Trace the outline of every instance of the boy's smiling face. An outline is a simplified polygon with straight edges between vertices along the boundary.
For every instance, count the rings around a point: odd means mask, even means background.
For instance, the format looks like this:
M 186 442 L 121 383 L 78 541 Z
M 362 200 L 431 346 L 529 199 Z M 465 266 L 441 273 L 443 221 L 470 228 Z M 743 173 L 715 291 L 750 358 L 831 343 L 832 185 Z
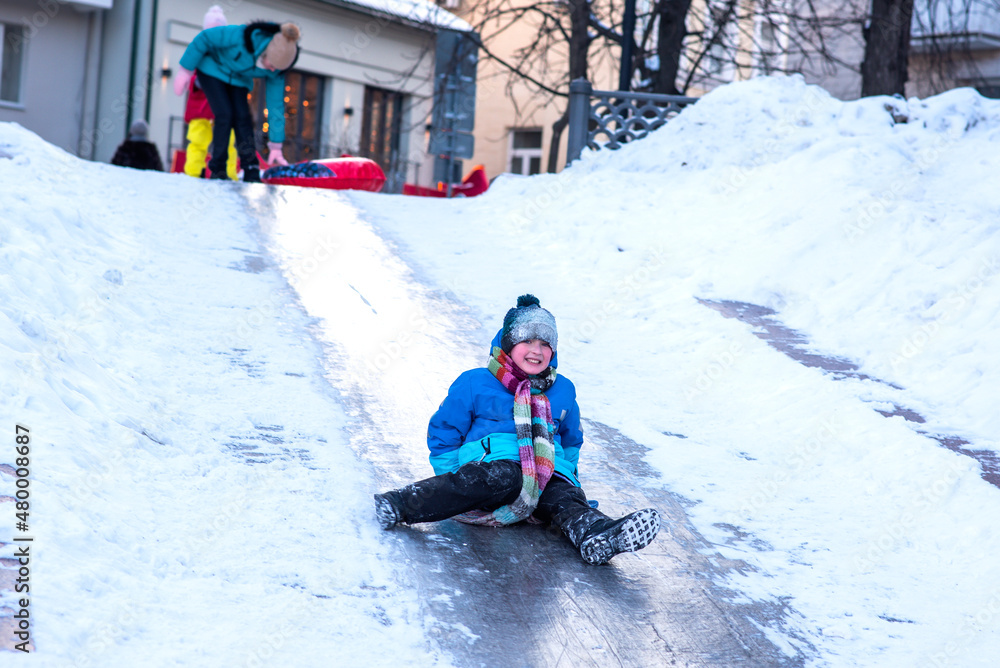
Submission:
M 515 344 L 509 354 L 513 361 L 521 370 L 530 375 L 535 375 L 540 373 L 548 367 L 552 357 L 553 351 L 547 342 L 539 339 L 533 339 Z

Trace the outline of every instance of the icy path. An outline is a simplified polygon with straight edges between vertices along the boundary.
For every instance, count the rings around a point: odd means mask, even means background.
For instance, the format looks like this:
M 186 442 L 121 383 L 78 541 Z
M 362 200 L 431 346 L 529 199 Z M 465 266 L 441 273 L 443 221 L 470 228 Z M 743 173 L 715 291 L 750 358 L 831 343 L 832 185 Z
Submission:
M 665 531 L 642 553 L 620 556 L 608 567 L 588 567 L 562 537 L 528 525 L 496 531 L 447 522 L 395 530 L 383 542 L 392 548 L 402 581 L 414 588 L 427 611 L 430 635 L 462 665 L 603 666 L 612 665 L 761 666 L 800 665 L 806 657 L 778 632 L 789 610 L 737 601 L 739 595 L 712 584 L 744 564 L 719 557 L 688 522 L 681 501 L 655 484 L 656 474 L 642 462 L 644 448 L 606 425 L 588 421 L 581 464 L 590 494 L 613 516 L 653 504 L 665 514 Z M 299 191 L 292 198 L 277 190 L 247 192 L 261 222 L 276 221 L 266 232 L 309 313 L 321 319 L 318 330 L 327 346 L 328 379 L 338 388 L 353 421 L 351 443 L 361 457 L 375 465 L 379 490 L 431 475 L 423 441 L 427 420 L 456 374 L 483 361 L 486 352 L 473 342 L 490 336 L 466 310 L 447 298 L 446 289 L 426 288 L 346 198 Z

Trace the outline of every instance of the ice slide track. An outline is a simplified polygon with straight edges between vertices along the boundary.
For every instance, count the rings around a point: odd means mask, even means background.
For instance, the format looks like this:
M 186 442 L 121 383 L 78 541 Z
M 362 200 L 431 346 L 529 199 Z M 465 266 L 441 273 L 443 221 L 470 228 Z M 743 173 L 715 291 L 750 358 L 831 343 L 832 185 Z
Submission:
M 792 657 L 777 647 L 763 630 L 789 639 L 789 618 L 796 614 L 779 603 L 753 603 L 720 585 L 729 574 L 749 568 L 743 562 L 726 560 L 692 526 L 685 512 L 685 500 L 666 490 L 643 460 L 645 448 L 606 424 L 590 421 L 584 424 L 586 443 L 580 459 L 587 492 L 612 516 L 647 506 L 657 507 L 664 520 L 660 536 L 640 553 L 621 555 L 604 566 L 588 566 L 562 536 L 528 524 L 500 529 L 469 526 L 452 521 L 398 528 L 383 535 L 392 548 L 399 581 L 417 591 L 424 610 L 428 642 L 459 667 L 498 666 L 756 667 L 801 666 L 815 652 L 805 639 L 793 639 Z M 266 236 L 278 220 L 295 221 L 282 242 L 285 256 L 320 260 L 296 287 L 302 304 L 318 322 L 315 332 L 324 345 L 327 376 L 350 418 L 350 441 L 362 466 L 371 465 L 375 492 L 431 475 L 423 439 L 429 417 L 458 372 L 484 362 L 484 345 L 492 335 L 466 307 L 421 272 L 356 203 L 365 199 L 299 191 L 293 196 L 271 188 L 244 190 L 244 207 Z
M 436 620 L 429 630 L 437 645 L 452 655 L 458 666 L 683 667 L 800 666 L 806 656 L 787 656 L 765 638 L 759 627 L 779 629 L 790 612 L 778 604 L 735 603 L 735 593 L 714 584 L 728 572 L 746 568 L 746 564 L 722 559 L 688 522 L 681 498 L 655 487 L 632 483 L 638 472 L 649 482 L 656 475 L 641 462 L 644 448 L 607 425 L 587 420 L 585 430 L 590 456 L 585 464 L 588 491 L 614 516 L 638 507 L 655 506 L 662 514 L 664 530 L 649 547 L 637 554 L 617 556 L 608 566 L 588 566 L 562 536 L 537 526 L 521 525 L 500 529 L 473 527 L 450 521 L 400 529 L 391 535 L 430 615 Z M 399 466 L 387 457 L 375 467 Z

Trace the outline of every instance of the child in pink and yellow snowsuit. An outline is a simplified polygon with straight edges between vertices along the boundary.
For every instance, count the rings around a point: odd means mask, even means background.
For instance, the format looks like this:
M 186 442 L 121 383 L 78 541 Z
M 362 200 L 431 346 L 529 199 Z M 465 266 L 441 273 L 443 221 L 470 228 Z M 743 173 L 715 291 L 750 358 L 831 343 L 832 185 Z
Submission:
M 212 141 L 214 116 L 206 97 L 200 86 L 199 87 L 197 75 L 192 77 L 189 84 L 184 116 L 184 120 L 188 127 L 186 137 L 188 142 L 184 167 L 184 173 L 197 178 L 202 176 L 205 170 L 208 148 Z M 203 18 L 203 29 L 227 25 L 227 20 L 220 5 L 212 5 Z M 237 180 L 237 159 L 235 147 L 235 133 L 230 133 L 229 158 L 227 162 L 227 174 L 231 180 Z

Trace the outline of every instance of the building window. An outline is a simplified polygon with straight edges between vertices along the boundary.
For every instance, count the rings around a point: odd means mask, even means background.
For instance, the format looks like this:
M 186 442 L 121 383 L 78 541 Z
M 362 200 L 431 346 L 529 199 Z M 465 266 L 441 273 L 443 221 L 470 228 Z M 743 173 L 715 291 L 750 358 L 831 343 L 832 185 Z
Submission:
M 395 171 L 399 157 L 404 97 L 401 93 L 367 86 L 365 90 L 360 146 L 361 154 L 379 164 L 387 176 Z
M 509 153 L 508 172 L 524 175 L 532 175 L 541 173 L 542 147 L 542 129 L 513 129 L 511 133 L 511 145 Z
M 322 114 L 325 79 L 319 76 L 297 71 L 292 71 L 285 74 L 285 139 L 282 151 L 284 156 L 290 163 L 312 160 L 320 158 L 320 149 Z M 255 79 L 254 88 L 250 97 L 250 106 L 254 113 L 258 151 L 266 155 L 268 123 L 265 95 L 265 82 L 261 79 Z
M 0 23 L 0 42 L 3 46 L 0 50 L 0 101 L 15 104 L 21 104 L 21 87 L 25 45 L 24 27 L 10 24 Z
M 775 16 L 762 17 L 758 25 L 758 34 L 755 43 L 755 66 L 757 74 L 770 74 L 777 71 L 783 71 L 786 65 L 787 58 L 784 47 L 786 26 L 784 18 Z

